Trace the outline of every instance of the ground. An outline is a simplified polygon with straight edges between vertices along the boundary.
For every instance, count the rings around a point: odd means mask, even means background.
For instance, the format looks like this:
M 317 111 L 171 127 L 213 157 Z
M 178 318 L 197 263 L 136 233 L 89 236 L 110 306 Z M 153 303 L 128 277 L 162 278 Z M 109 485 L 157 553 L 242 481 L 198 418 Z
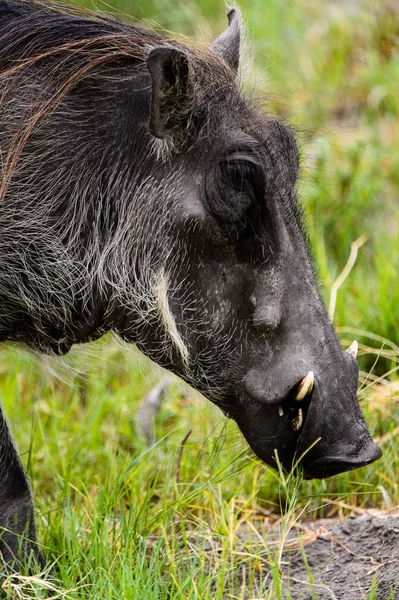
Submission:
M 376 600 L 395 600 L 399 598 L 399 514 L 379 516 L 365 514 L 361 516 L 353 515 L 343 521 L 332 519 L 323 519 L 308 523 L 297 523 L 286 540 L 286 548 L 302 545 L 302 549 L 296 549 L 288 552 L 283 556 L 281 584 L 284 598 L 307 600 L 357 600 L 372 597 Z M 256 587 L 246 598 L 256 598 Z M 375 595 L 369 596 L 374 589 Z M 290 591 L 284 593 L 285 587 Z

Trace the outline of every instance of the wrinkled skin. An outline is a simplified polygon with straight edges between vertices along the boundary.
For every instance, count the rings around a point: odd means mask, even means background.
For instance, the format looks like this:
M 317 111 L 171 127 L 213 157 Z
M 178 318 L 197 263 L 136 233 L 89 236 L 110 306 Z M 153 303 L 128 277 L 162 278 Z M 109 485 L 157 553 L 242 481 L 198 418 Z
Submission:
M 18 0 L 0 3 L 0 73 L 4 95 L 1 107 L 0 148 L 14 160 L 4 164 L 0 225 L 0 341 L 23 342 L 40 351 L 64 354 L 73 344 L 92 340 L 111 330 L 195 387 L 235 420 L 255 454 L 274 468 L 277 456 L 287 471 L 299 459 L 307 477 L 325 477 L 369 464 L 381 455 L 371 438 L 356 399 L 358 369 L 355 358 L 342 350 L 318 294 L 295 196 L 298 160 L 294 136 L 287 126 L 260 113 L 240 93 L 237 81 L 240 43 L 240 16 L 238 10 L 229 11 L 229 27 L 206 52 L 110 19 L 95 20 L 46 9 L 39 3 Z M 32 502 L 29 486 L 3 417 L 0 412 L 0 525 L 11 531 L 0 539 L 0 549 L 7 563 L 36 552 Z M 300 401 L 296 399 L 301 382 L 312 371 L 315 382 Z M 34 542 L 21 548 L 14 534 L 24 533 Z

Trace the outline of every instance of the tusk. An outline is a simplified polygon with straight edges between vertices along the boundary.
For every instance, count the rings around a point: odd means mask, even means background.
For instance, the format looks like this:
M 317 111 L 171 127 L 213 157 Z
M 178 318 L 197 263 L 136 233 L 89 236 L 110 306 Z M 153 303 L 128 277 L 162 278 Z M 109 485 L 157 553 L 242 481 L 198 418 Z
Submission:
M 297 416 L 291 423 L 292 428 L 296 431 L 298 431 L 301 427 L 303 423 L 303 412 L 301 408 L 300 408 Z
M 353 341 L 351 345 L 346 351 L 355 359 L 356 359 L 358 352 L 358 344 L 356 340 L 354 341 Z
M 299 386 L 296 398 L 297 401 L 301 401 L 312 391 L 314 383 L 314 375 L 313 371 L 309 371 L 309 373 L 304 377 Z

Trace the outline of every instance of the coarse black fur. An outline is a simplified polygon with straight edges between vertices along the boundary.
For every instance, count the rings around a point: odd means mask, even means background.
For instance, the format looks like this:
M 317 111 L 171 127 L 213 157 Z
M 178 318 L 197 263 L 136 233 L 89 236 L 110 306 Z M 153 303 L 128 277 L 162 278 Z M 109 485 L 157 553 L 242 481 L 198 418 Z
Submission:
M 229 11 L 229 27 L 207 50 L 105 17 L 91 17 L 77 10 L 32 0 L 0 1 L 0 142 L 2 173 L 0 184 L 0 341 L 25 343 L 42 352 L 65 354 L 73 344 L 94 339 L 111 330 L 190 383 L 236 420 L 252 449 L 268 464 L 274 465 L 275 450 L 286 469 L 305 452 L 302 463 L 308 476 L 322 477 L 367 464 L 380 455 L 371 439 L 356 400 L 358 370 L 353 357 L 342 352 L 317 290 L 296 205 L 295 190 L 298 162 L 295 139 L 289 127 L 260 113 L 241 92 L 238 83 L 241 25 L 239 10 Z M 0 525 L 6 529 L 0 545 L 5 561 L 22 560 L 34 550 L 35 533 L 30 489 L 4 420 L 0 423 Z M 299 384 L 308 372 L 314 373 L 314 386 L 300 406 L 295 399 Z M 20 533 L 33 541 L 19 546 Z

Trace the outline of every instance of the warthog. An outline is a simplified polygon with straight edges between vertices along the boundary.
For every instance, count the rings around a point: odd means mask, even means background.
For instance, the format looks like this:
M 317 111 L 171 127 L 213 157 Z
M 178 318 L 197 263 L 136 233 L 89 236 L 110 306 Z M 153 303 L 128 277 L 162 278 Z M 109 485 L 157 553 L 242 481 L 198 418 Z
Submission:
M 229 27 L 207 50 L 102 16 L 96 17 L 35 0 L 1 0 L 0 5 L 1 150 L 0 213 L 0 340 L 21 342 L 46 353 L 65 354 L 73 344 L 95 339 L 111 330 L 196 388 L 235 420 L 255 454 L 273 467 L 276 453 L 287 470 L 299 458 L 307 477 L 325 477 L 369 464 L 381 455 L 371 438 L 356 399 L 358 369 L 353 350 L 346 354 L 341 348 L 317 290 L 295 192 L 298 158 L 294 135 L 285 124 L 263 115 L 239 90 L 238 77 L 241 27 L 238 9 L 228 12 Z M 31 539 L 22 546 L 23 557 L 37 550 L 30 488 L 5 421 L 1 416 L 0 451 L 0 525 L 5 528 L 0 544 L 3 559 L 11 563 L 17 555 L 20 533 Z

